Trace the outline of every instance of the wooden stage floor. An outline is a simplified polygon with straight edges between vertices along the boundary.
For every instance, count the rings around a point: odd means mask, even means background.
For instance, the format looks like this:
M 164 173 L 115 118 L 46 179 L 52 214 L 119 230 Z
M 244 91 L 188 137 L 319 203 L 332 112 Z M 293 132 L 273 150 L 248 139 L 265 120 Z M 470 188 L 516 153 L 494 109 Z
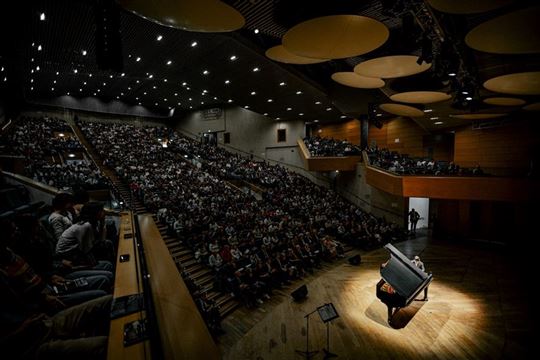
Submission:
M 224 359 L 252 359 L 257 360 L 280 359 L 301 359 L 294 349 L 305 350 L 306 332 L 304 315 L 324 303 L 333 302 L 340 316 L 330 324 L 330 350 L 338 355 L 338 359 L 479 359 L 522 358 L 529 354 L 532 335 L 532 319 L 531 289 L 521 283 L 522 270 L 512 264 L 504 253 L 475 246 L 433 242 L 420 238 L 395 245 L 411 258 L 416 254 L 420 255 L 428 270 L 434 273 L 434 280 L 429 289 L 429 302 L 416 301 L 396 315 L 397 330 L 387 324 L 387 307 L 375 297 L 375 285 L 380 278 L 378 266 L 388 258 L 387 252 L 382 249 L 363 255 L 361 266 L 354 266 L 344 263 L 314 278 L 307 284 L 309 292 L 308 299 L 301 303 L 295 303 L 285 296 L 279 304 L 267 306 L 265 315 L 240 337 L 233 334 L 234 318 L 224 320 L 223 326 L 227 332 L 219 342 Z M 313 359 L 323 359 L 322 348 L 326 346 L 326 329 L 316 312 L 310 318 L 310 350 L 320 350 Z M 236 337 L 234 344 L 228 337 Z

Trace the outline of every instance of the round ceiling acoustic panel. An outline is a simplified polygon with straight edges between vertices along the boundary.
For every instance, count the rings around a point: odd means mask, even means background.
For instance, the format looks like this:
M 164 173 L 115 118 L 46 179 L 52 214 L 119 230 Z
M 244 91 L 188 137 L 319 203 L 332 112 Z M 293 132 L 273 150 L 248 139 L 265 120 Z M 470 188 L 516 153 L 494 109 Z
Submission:
M 424 112 L 414 107 L 400 104 L 385 103 L 380 105 L 379 104 L 379 108 L 384 111 L 395 115 L 411 117 L 420 117 L 424 115 Z
M 292 53 L 285 49 L 283 45 L 279 45 L 268 49 L 264 54 L 269 58 L 275 61 L 284 63 L 293 64 L 297 64 L 301 65 L 321 63 L 330 60 L 328 59 L 318 59 L 299 56 Z
M 343 85 L 356 88 L 369 89 L 382 88 L 385 84 L 384 80 L 377 78 L 367 77 L 359 75 L 354 72 L 335 72 L 331 77 L 334 81 Z
M 487 98 L 483 100 L 483 102 L 490 105 L 505 106 L 520 106 L 525 104 L 527 102 L 524 100 L 519 98 L 505 97 L 490 97 L 492 98 Z
M 505 113 L 479 113 L 475 114 L 450 114 L 449 116 L 453 118 L 455 118 L 467 120 L 474 120 L 487 119 L 503 117 L 507 115 L 509 115 Z
M 465 40 L 466 44 L 473 49 L 489 53 L 502 54 L 527 54 L 540 52 L 540 20 L 540 6 L 530 8 L 526 8 L 506 14 L 485 22 L 475 27 L 466 35 Z
M 389 29 L 382 23 L 369 17 L 353 15 L 336 15 L 314 18 L 296 25 L 287 31 L 282 39 L 283 46 L 289 51 L 297 55 L 310 58 L 329 59 L 338 59 L 361 55 L 369 52 L 383 45 L 389 37 Z
M 122 6 L 128 10 L 144 18 L 165 26 L 173 27 L 187 31 L 198 32 L 230 32 L 241 28 L 245 25 L 245 20 L 241 13 L 232 7 L 221 1 L 215 0 L 157 0 L 153 1 L 143 0 L 115 0 Z
M 540 111 L 540 102 L 536 102 L 538 103 L 533 103 L 523 107 L 524 110 L 531 111 Z
M 430 5 L 435 9 L 442 12 L 454 14 L 472 14 L 485 12 L 496 9 L 509 4 L 515 0 L 427 0 Z
M 449 95 L 443 92 L 427 91 L 413 91 L 409 92 L 404 92 L 395 94 L 389 97 L 393 101 L 406 103 L 419 104 L 426 104 L 439 102 L 451 99 L 451 95 Z
M 518 95 L 540 95 L 540 72 L 530 72 L 516 73 L 499 76 L 486 81 L 483 85 L 486 89 L 494 92 Z
M 370 77 L 376 77 L 384 79 L 391 78 L 397 78 L 417 74 L 426 71 L 432 66 L 424 62 L 420 65 L 417 64 L 418 56 L 402 55 L 397 55 L 395 56 L 389 56 L 377 58 L 362 62 L 355 66 L 354 70 L 357 74 Z

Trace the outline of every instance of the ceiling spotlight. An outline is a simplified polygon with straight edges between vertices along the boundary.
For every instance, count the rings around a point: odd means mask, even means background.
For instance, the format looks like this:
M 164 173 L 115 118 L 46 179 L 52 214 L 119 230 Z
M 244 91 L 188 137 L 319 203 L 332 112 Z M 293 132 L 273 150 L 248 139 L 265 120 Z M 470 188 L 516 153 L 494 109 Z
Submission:
M 299 116 L 303 116 L 305 114 L 303 113 L 299 113 Z
M 135 100 L 139 100 L 138 96 L 137 98 L 136 96 Z
M 184 82 L 183 81 L 182 86 L 186 86 L 187 84 L 188 83 Z
M 430 120 L 437 120 L 440 118 L 438 117 L 430 117 Z
M 32 92 L 34 88 L 32 87 L 30 89 Z
M 167 82 L 168 81 L 165 77 L 163 80 L 163 82 Z
M 426 113 L 432 112 L 434 110 L 430 109 L 424 109 L 423 111 Z
M 31 79 L 30 82 L 33 83 L 34 81 L 34 79 Z
M 158 88 L 154 85 L 153 88 L 154 89 Z
M 140 62 L 141 58 L 142 57 L 137 57 L 136 60 L 136 62 Z
M 461 93 L 464 95 L 468 95 L 469 94 L 468 91 L 462 91 Z
M 141 105 L 141 102 L 138 102 L 138 105 Z
M 85 56 L 87 55 L 87 51 L 86 50 L 82 50 L 82 55 Z
M 106 82 L 101 83 L 104 85 L 102 86 L 106 86 Z
M 55 81 L 54 79 L 53 84 L 56 84 L 56 80 Z
M 192 98 L 187 99 L 190 101 L 192 101 Z
M 76 75 L 78 72 L 78 71 L 79 70 L 75 69 L 73 70 Z
M 158 104 L 159 103 L 155 102 L 155 106 L 158 106 Z
M 157 41 L 161 41 L 163 37 L 162 35 L 158 35 L 157 37 Z
M 128 90 L 131 90 L 132 88 L 128 86 Z
M 70 92 L 67 92 L 67 96 L 70 96 Z
M 444 123 L 441 121 L 436 122 L 434 124 L 436 125 L 440 125 Z
M 209 73 L 209 71 L 208 70 L 204 70 L 203 73 L 203 75 L 208 75 Z
M 280 82 L 279 84 L 280 86 L 284 86 L 287 84 L 284 82 Z
M 254 33 L 257 34 L 259 33 L 259 29 L 254 29 Z
M 97 92 L 100 92 L 102 90 L 98 89 L 97 88 Z
M 341 115 L 340 118 L 343 119 L 347 117 L 345 115 Z
M 124 93 L 123 92 L 119 95 L 124 96 Z
M 97 93 L 95 92 L 92 94 L 95 96 L 97 96 Z
M 286 109 L 287 111 L 291 111 L 293 109 L 291 107 L 287 107 Z
M 172 63 L 171 59 L 170 61 L 169 59 L 166 63 L 167 65 L 171 65 Z
M 154 78 L 153 77 L 153 74 L 151 74 L 147 77 L 150 79 Z M 112 76 L 111 75 L 111 77 L 112 77 Z
M 256 67 L 251 70 L 254 72 L 258 72 L 260 69 L 257 67 Z
M 34 73 L 34 69 L 31 69 L 31 73 Z
M 46 20 L 46 16 L 45 13 L 41 13 L 40 15 L 40 19 L 41 21 L 45 21 Z
M 262 115 L 267 116 L 268 116 L 268 113 L 265 113 Z
M 381 117 L 384 115 L 380 113 L 379 113 L 375 115 L 377 116 L 375 117 Z
M 473 98 L 469 96 L 464 99 L 468 101 L 474 100 L 473 99 Z
M 54 87 L 51 87 L 51 91 L 54 91 Z
M 271 103 L 272 101 L 273 103 L 273 99 L 268 99 L 267 102 Z
M 230 82 L 230 80 L 225 80 L 225 84 L 229 84 Z
M 89 76 L 90 77 L 94 76 L 90 73 Z
M 59 74 L 59 72 L 56 72 L 57 77 Z M 75 72 L 76 74 L 76 71 Z
M 147 95 L 147 92 L 144 92 L 143 95 Z
M 234 101 L 232 99 L 227 99 L 229 100 L 226 102 L 231 103 Z
M 40 69 L 40 67 L 38 66 L 36 66 L 36 71 L 39 71 Z
M 280 120 L 280 117 L 277 117 L 276 120 Z
M 326 111 L 331 111 L 332 109 L 333 108 L 330 107 L 326 108 Z
M 125 73 L 121 73 L 121 77 L 124 77 L 125 75 Z
M 320 101 L 316 101 L 315 103 L 316 105 L 320 105 L 322 103 Z
M 197 46 L 198 43 L 195 41 L 194 40 L 191 44 L 191 47 L 193 47 Z
M 231 61 L 235 61 L 237 58 L 237 56 L 236 55 L 232 55 L 230 58 Z
M 174 96 L 178 96 L 178 93 L 174 93 Z
M 136 80 L 136 83 L 139 84 L 141 82 L 138 80 Z
M 317 119 L 313 120 L 313 122 L 318 123 L 319 121 L 320 120 Z
M 186 87 L 187 90 L 189 91 L 191 88 L 190 87 Z
M 249 109 L 249 106 L 247 105 L 243 107 L 246 109 Z
M 456 76 L 456 73 L 452 72 L 447 74 L 449 75 L 448 76 L 452 77 Z
M 167 100 L 167 98 L 162 99 L 166 102 Z
M 80 88 L 79 91 L 82 92 L 82 88 Z
M 298 95 L 302 94 L 302 91 L 297 91 L 296 94 Z
M 42 45 L 38 45 L 37 50 L 40 51 L 42 50 Z
M 219 99 L 215 96 L 214 95 L 214 100 L 218 100 Z
M 83 85 L 87 85 L 87 84 L 86 80 L 84 83 L 83 81 Z
M 254 95 L 256 95 L 256 93 L 257 92 L 253 91 L 249 94 Z

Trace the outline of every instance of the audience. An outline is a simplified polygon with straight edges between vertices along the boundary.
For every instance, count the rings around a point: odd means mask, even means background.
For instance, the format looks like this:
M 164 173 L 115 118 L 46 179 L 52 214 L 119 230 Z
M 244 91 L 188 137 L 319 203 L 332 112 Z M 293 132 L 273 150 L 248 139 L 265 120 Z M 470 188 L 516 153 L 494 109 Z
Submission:
M 316 157 L 325 157 L 348 156 L 361 156 L 361 149 L 359 146 L 351 144 L 351 143 L 345 140 L 336 140 L 332 138 L 324 138 L 317 136 L 303 138 L 304 142 L 309 150 L 311 156 Z

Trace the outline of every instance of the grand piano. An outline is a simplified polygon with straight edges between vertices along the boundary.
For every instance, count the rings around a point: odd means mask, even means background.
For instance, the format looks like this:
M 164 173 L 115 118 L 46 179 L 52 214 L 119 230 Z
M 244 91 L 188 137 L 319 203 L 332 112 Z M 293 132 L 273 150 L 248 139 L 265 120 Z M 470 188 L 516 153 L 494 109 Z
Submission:
M 378 282 L 376 292 L 377 297 L 388 306 L 388 323 L 392 325 L 392 317 L 399 309 L 408 306 L 424 289 L 424 300 L 427 300 L 427 289 L 433 277 L 431 273 L 429 274 L 421 270 L 413 264 L 411 260 L 409 259 L 390 243 L 383 247 L 390 252 L 390 258 L 386 263 L 381 266 L 380 272 L 382 279 Z

